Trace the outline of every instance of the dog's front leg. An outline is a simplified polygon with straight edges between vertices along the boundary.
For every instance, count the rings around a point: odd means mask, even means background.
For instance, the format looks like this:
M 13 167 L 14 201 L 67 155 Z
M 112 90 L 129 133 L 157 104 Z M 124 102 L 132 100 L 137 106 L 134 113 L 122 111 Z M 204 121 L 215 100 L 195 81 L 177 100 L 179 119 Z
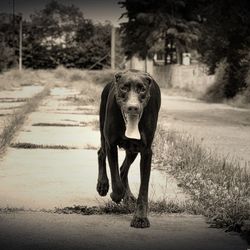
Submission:
M 145 228 L 151 226 L 147 217 L 148 209 L 148 190 L 149 182 L 151 167 L 152 152 L 151 148 L 149 148 L 141 152 L 141 160 L 140 164 L 141 178 L 141 182 L 138 199 L 137 200 L 137 205 L 136 209 L 135 214 L 131 222 L 131 226 L 133 227 L 140 228 Z
M 115 145 L 108 145 L 110 146 L 106 147 L 109 165 L 111 174 L 112 190 L 113 191 L 110 195 L 111 198 L 114 202 L 119 203 L 123 198 L 125 194 L 125 189 L 123 185 L 119 174 L 118 165 L 118 155 L 117 146 Z

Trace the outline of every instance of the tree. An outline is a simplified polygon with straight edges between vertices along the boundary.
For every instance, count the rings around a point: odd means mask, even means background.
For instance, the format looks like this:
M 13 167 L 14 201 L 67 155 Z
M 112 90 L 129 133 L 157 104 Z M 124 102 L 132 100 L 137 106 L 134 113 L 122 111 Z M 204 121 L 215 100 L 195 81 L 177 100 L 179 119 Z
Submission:
M 50 1 L 45 7 L 45 8 L 31 15 L 31 22 L 24 22 L 24 58 L 23 62 L 25 66 L 36 68 L 53 68 L 60 64 L 65 64 L 67 60 L 67 54 L 65 54 L 65 47 L 76 45 L 75 40 L 75 34 L 79 26 L 82 26 L 85 20 L 81 11 L 76 7 L 74 5 L 68 6 L 60 4 L 56 1 Z
M 31 22 L 26 22 L 24 25 L 24 58 L 23 63 L 26 67 L 39 68 L 54 68 L 61 64 L 67 67 L 87 68 L 91 66 L 106 55 L 110 53 L 110 25 L 93 24 L 92 20 L 85 19 L 81 10 L 73 5 L 69 6 L 65 5 L 53 0 L 46 5 L 45 8 L 31 15 Z M 110 57 L 108 57 L 101 63 L 105 64 L 109 64 Z M 98 64 L 95 68 L 102 68 L 102 64 Z
M 0 13 L 0 52 L 1 56 L 0 61 L 0 72 L 5 69 L 12 67 L 13 67 L 17 64 L 18 56 L 17 58 L 18 52 L 17 48 L 18 44 L 18 29 L 17 31 L 18 23 L 18 16 L 14 16 L 6 13 Z
M 127 0 L 120 3 L 127 11 L 122 15 L 128 17 L 128 22 L 122 24 L 123 36 L 123 46 L 125 47 L 125 51 L 128 58 L 138 53 L 143 59 L 147 56 L 152 56 L 152 54 L 158 50 L 164 51 L 165 57 L 165 62 L 167 62 L 166 58 L 169 56 L 171 61 L 173 60 L 171 52 L 174 44 L 180 52 L 183 52 L 193 45 L 198 38 L 198 18 L 194 14 L 194 1 L 182 0 L 161 0 L 157 1 L 151 0 Z
M 248 0 L 240 0 L 236 1 L 232 0 L 226 0 L 214 1 L 216 0 L 204 1 L 200 0 L 199 3 L 200 14 L 202 15 L 204 21 L 201 27 L 201 35 L 198 48 L 202 56 L 202 60 L 209 66 L 210 73 L 214 73 L 217 66 L 224 59 L 228 65 L 225 71 L 227 81 L 224 87 L 224 94 L 227 99 L 233 97 L 247 85 L 245 80 L 247 71 L 249 69 L 250 31 L 250 4 Z

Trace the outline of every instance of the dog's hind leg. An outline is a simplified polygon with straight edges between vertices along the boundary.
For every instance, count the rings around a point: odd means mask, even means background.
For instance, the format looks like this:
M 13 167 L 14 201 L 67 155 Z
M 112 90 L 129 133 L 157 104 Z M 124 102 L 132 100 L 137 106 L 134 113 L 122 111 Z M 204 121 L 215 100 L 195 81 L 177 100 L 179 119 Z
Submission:
M 126 156 L 124 160 L 120 169 L 120 174 L 122 182 L 126 190 L 125 194 L 124 199 L 123 199 L 125 203 L 135 202 L 136 200 L 136 199 L 132 193 L 129 186 L 128 179 L 128 175 L 129 169 L 131 165 L 134 161 L 138 153 L 134 153 L 127 151 L 126 152 Z
M 106 154 L 105 145 L 106 144 L 102 143 L 102 147 L 98 150 L 98 175 L 97 190 L 100 196 L 106 196 L 107 193 L 109 189 L 109 181 L 107 176 L 106 167 Z

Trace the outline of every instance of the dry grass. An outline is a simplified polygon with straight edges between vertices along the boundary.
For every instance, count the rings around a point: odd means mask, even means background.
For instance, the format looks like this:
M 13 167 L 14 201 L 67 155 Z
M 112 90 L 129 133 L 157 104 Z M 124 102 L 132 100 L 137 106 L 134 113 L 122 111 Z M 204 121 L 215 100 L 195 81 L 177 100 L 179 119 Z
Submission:
M 23 142 L 25 143 L 16 142 L 18 143 L 12 143 L 11 142 L 10 147 L 20 149 L 58 149 L 62 150 L 77 149 L 77 147 L 73 147 L 62 145 L 45 145 L 39 144 L 27 143 Z
M 213 152 L 206 150 L 190 136 L 173 131 L 167 131 L 163 128 L 159 126 L 154 143 L 155 160 L 161 167 L 165 167 L 166 171 L 175 176 L 184 188 L 187 189 L 192 196 L 193 200 L 199 204 L 204 215 L 210 219 L 211 223 L 218 227 L 227 227 L 233 230 L 237 228 L 243 229 L 244 221 L 250 220 L 250 174 L 245 168 L 241 168 L 238 162 L 219 157 Z
M 62 123 L 35 123 L 31 125 L 34 126 L 40 126 L 44 127 L 42 126 L 57 127 L 84 127 L 84 124 L 72 124 L 68 123 L 70 124 Z
M 55 208 L 55 213 L 68 214 L 79 214 L 83 215 L 104 214 L 130 214 L 134 213 L 136 207 L 135 203 L 124 204 L 124 203 L 117 204 L 111 201 L 107 201 L 109 202 L 104 202 L 98 206 L 93 206 L 91 207 L 79 205 L 75 205 L 71 207 Z M 173 201 L 167 202 L 164 199 L 159 201 L 149 201 L 149 212 L 157 214 L 172 213 L 181 213 L 198 214 L 200 213 L 199 208 L 192 203 L 184 202 L 186 203 L 174 203 Z
M 90 77 L 95 84 L 104 86 L 105 85 L 113 80 L 115 72 L 116 71 L 110 70 L 96 70 L 94 71 L 90 71 L 88 72 Z
M 9 90 L 15 87 L 25 86 L 32 85 L 47 85 L 50 87 L 58 86 L 56 87 L 74 87 L 81 90 L 85 85 L 86 87 L 86 82 L 90 84 L 95 83 L 99 85 L 101 81 L 105 81 L 108 77 L 112 75 L 109 71 L 101 71 L 97 73 L 85 70 L 75 69 L 68 69 L 60 66 L 56 69 L 52 70 L 39 70 L 23 69 L 21 72 L 17 69 L 12 69 L 4 73 L 0 74 L 0 90 Z
M 15 133 L 23 124 L 28 114 L 36 109 L 42 99 L 49 94 L 49 90 L 48 88 L 44 88 L 44 90 L 37 94 L 26 102 L 18 112 L 11 115 L 9 119 L 6 123 L 6 125 L 0 135 L 0 156 L 4 153 L 6 148 L 10 143 L 15 134 Z
M 99 104 L 102 87 L 103 86 L 99 86 L 98 78 L 93 72 L 84 70 L 74 69 L 67 69 L 61 66 L 54 70 L 54 75 L 57 81 L 61 81 L 60 82 L 59 86 L 63 86 L 72 87 L 79 90 L 80 94 L 70 98 L 69 100 L 73 102 L 75 104 L 79 106 L 84 105 L 97 105 Z M 105 71 L 102 71 L 97 74 L 101 78 L 101 74 L 105 75 Z
M 250 109 L 250 87 L 246 88 L 246 89 L 242 91 L 238 94 L 232 99 L 227 101 L 226 103 L 232 106 L 240 108 Z
M 0 74 L 0 90 L 9 90 L 15 87 L 25 86 L 37 83 L 39 83 L 40 79 L 39 78 L 38 72 L 31 70 L 23 70 L 21 73 L 20 71 L 16 69 L 12 69 L 12 70 L 6 72 L 2 74 Z
M 183 88 L 177 87 L 170 87 L 168 88 L 163 88 L 161 89 L 162 93 L 163 93 L 169 96 L 181 96 L 191 98 L 195 98 L 199 99 L 202 95 L 203 93 L 197 90 L 191 89 L 187 87 Z

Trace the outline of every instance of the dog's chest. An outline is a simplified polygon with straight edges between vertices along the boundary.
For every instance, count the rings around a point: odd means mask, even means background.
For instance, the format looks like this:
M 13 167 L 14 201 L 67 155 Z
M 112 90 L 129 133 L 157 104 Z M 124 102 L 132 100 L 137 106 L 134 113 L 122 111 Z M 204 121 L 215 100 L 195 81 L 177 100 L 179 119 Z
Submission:
M 136 153 L 141 152 L 144 146 L 143 142 L 142 141 L 142 140 L 129 139 L 124 136 L 123 138 L 120 138 L 119 142 L 118 140 L 118 145 L 119 147 L 129 151 L 132 152 Z

